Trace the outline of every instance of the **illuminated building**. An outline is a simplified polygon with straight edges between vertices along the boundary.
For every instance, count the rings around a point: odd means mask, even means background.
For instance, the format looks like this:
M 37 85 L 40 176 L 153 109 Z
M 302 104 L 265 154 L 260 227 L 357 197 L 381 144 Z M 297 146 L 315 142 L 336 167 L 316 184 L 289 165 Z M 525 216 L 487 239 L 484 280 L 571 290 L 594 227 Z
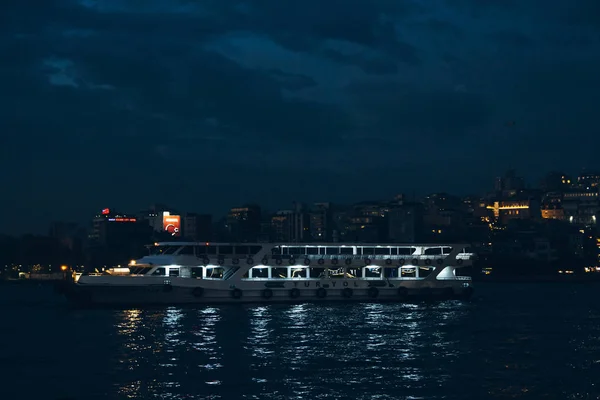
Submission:
M 583 173 L 578 176 L 577 181 L 578 184 L 585 188 L 595 188 L 599 186 L 600 180 L 600 174 L 599 174 L 595 172 L 586 172 L 588 173 Z
M 292 212 L 291 210 L 281 210 L 276 213 L 271 219 L 271 226 L 272 236 L 273 240 L 278 241 L 289 241 L 289 222 Z
M 323 241 L 332 242 L 332 208 L 331 203 L 315 203 L 314 206 L 309 215 L 310 221 L 309 225 L 310 227 L 310 235 L 313 241 Z
M 139 231 L 141 226 L 143 231 L 147 232 L 146 224 L 138 221 L 138 218 L 116 212 L 110 209 L 105 208 L 92 219 L 92 226 L 88 238 L 90 244 L 95 245 L 106 245 L 120 240 L 128 235 Z
M 93 266 L 104 265 L 115 265 L 125 263 L 129 260 L 140 255 L 145 251 L 144 247 L 151 239 L 151 229 L 147 222 L 132 216 L 116 212 L 110 209 L 104 209 L 93 218 L 91 229 L 88 236 L 87 252 L 88 258 L 88 264 Z
M 271 218 L 270 225 L 270 229 L 272 233 L 272 240 L 292 242 L 296 243 L 308 241 L 310 240 L 310 215 L 303 203 L 293 203 L 293 210 L 280 210 Z
M 566 219 L 570 222 L 575 224 L 590 225 L 595 225 L 597 216 L 600 216 L 600 187 L 594 185 L 594 187 L 574 189 L 564 194 L 562 205 L 565 211 Z
M 496 201 L 486 207 L 487 209 L 492 211 L 496 220 L 502 224 L 507 224 L 508 221 L 512 219 L 537 219 L 541 215 L 539 206 L 536 201 L 529 199 L 527 200 L 514 200 Z
M 541 215 L 543 219 L 548 219 L 565 220 L 565 212 L 560 204 L 547 204 L 542 206 L 541 211 Z

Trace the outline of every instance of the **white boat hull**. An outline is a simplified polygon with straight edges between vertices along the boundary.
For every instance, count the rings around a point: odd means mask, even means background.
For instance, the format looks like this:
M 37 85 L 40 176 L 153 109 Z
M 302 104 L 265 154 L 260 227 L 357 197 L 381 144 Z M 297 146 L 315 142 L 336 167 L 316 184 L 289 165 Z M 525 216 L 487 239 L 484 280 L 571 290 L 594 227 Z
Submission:
M 241 282 L 230 288 L 221 288 L 211 282 L 199 281 L 192 285 L 187 282 L 181 282 L 171 279 L 169 283 L 123 284 L 119 285 L 87 284 L 71 284 L 63 288 L 66 297 L 77 305 L 151 305 L 249 303 L 279 303 L 325 301 L 341 301 L 345 302 L 356 301 L 393 301 L 398 302 L 429 299 L 468 299 L 473 292 L 471 282 L 463 280 L 430 281 L 424 280 L 393 280 L 359 281 L 328 280 L 272 282 Z

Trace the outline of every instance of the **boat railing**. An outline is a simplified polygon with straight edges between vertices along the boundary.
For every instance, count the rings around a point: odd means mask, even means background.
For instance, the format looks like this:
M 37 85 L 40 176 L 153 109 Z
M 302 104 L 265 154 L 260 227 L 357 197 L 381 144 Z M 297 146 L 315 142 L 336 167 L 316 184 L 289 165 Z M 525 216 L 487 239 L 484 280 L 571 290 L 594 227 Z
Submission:
M 273 255 L 272 258 L 277 259 L 288 260 L 292 258 L 302 260 L 306 258 L 313 260 L 323 259 L 328 260 L 336 259 L 341 260 L 349 259 L 356 260 L 362 260 L 366 259 L 375 260 L 380 260 L 393 259 L 391 260 L 406 259 L 433 260 L 446 258 L 449 254 L 429 255 L 416 254 L 408 255 L 354 255 L 350 254 L 330 255 L 324 255 L 309 254 L 305 255 Z M 466 260 L 472 259 L 475 255 L 474 253 L 459 253 L 455 258 Z
M 435 279 L 440 280 L 454 280 L 467 281 L 471 281 L 472 279 L 471 277 L 465 276 L 461 276 L 443 277 L 439 277 L 439 276 Z

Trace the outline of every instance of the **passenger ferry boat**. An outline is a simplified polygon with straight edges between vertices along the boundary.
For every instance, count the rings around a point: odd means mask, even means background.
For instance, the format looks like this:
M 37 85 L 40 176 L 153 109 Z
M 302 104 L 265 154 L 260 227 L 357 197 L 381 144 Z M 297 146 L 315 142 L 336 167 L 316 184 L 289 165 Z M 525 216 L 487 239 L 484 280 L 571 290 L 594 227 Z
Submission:
M 100 274 L 84 274 L 64 292 L 67 297 L 79 303 L 104 304 L 180 304 L 184 303 L 299 302 L 318 300 L 339 301 L 402 301 L 414 298 L 469 298 L 473 291 L 471 278 L 458 273 L 460 268 L 471 265 L 475 256 L 466 245 L 414 244 L 311 244 L 159 242 L 150 247 L 150 254 L 138 260 L 133 260 L 127 268 L 114 269 Z

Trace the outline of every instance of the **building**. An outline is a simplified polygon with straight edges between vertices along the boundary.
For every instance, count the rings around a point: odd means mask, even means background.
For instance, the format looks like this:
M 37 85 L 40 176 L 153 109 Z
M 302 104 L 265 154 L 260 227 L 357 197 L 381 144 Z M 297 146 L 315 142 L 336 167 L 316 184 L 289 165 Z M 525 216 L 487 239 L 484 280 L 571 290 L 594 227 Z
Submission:
M 542 205 L 541 210 L 541 217 L 544 219 L 548 219 L 565 220 L 565 211 L 560 203 L 551 203 Z
M 183 219 L 183 235 L 187 240 L 200 242 L 209 241 L 212 239 L 212 215 L 206 214 L 186 213 Z
M 541 216 L 540 205 L 538 201 L 534 199 L 515 199 L 513 200 L 495 201 L 491 204 L 487 206 L 487 209 L 492 211 L 495 219 L 498 223 L 505 225 L 511 220 L 515 219 L 526 220 L 538 220 Z
M 88 256 L 88 260 L 91 265 L 108 265 L 112 266 L 120 264 L 126 264 L 130 259 L 137 258 L 145 254 L 144 246 L 151 242 L 152 229 L 145 220 L 140 220 L 136 217 L 114 211 L 110 209 L 104 209 L 93 218 L 89 234 L 86 252 Z
M 390 209 L 388 216 L 388 223 L 389 231 L 388 236 L 390 241 L 400 243 L 414 243 L 419 242 L 423 227 L 423 209 L 422 205 L 416 203 L 414 204 L 406 204 Z
M 501 177 L 497 177 L 495 181 L 495 190 L 497 194 L 503 198 L 506 198 L 515 196 L 521 191 L 525 189 L 525 183 L 524 178 L 517 176 L 515 170 L 509 170 L 505 175 Z
M 582 188 L 589 189 L 598 187 L 600 182 L 600 174 L 596 172 L 583 172 L 578 176 L 577 181 L 578 185 Z
M 564 209 L 566 219 L 571 223 L 583 225 L 597 225 L 597 218 L 600 217 L 600 186 L 590 186 L 588 189 L 587 185 L 585 188 L 575 188 L 563 195 L 562 205 Z
M 333 212 L 331 203 L 315 203 L 312 210 L 310 211 L 309 224 L 310 235 L 313 241 L 320 242 L 331 242 L 333 235 Z
M 165 204 L 155 204 L 148 209 L 138 213 L 138 219 L 141 221 L 145 221 L 152 229 L 155 234 L 154 237 L 157 240 L 163 240 L 171 238 L 178 238 L 183 236 L 183 230 L 184 230 L 182 218 L 179 212 L 169 209 Z
M 560 172 L 550 172 L 542 179 L 541 183 L 541 187 L 543 191 L 548 192 L 563 192 L 569 189 L 573 185 L 572 180 L 567 174 Z
M 257 205 L 245 205 L 245 206 L 231 208 L 226 219 L 226 225 L 230 239 L 235 242 L 256 242 L 261 232 L 261 208 Z
M 293 202 L 293 209 L 278 211 L 271 219 L 271 224 L 272 240 L 277 241 L 299 243 L 312 241 L 311 232 L 311 214 L 307 209 L 306 204 Z M 319 220 L 315 218 L 317 222 Z

